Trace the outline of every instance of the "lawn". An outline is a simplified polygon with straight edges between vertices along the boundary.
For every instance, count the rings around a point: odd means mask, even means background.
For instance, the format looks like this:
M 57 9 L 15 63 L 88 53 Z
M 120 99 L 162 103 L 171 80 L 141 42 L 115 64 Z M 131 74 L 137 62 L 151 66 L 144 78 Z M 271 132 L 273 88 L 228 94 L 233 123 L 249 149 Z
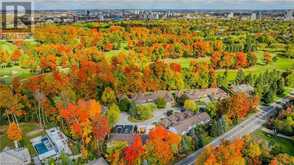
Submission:
M 121 48 L 118 50 L 112 50 L 104 53 L 105 56 L 110 59 L 115 56 L 120 55 L 118 54 L 123 53 L 128 54 L 128 50 L 126 49 L 128 45 L 127 42 L 122 42 L 121 44 Z
M 263 72 L 267 70 L 273 70 L 271 69 L 282 70 L 288 70 L 286 69 L 294 70 L 294 59 L 290 59 L 282 57 L 280 57 L 276 60 L 278 61 L 274 61 L 270 64 L 266 65 L 262 64 L 259 64 L 255 66 L 249 68 L 243 69 L 245 73 L 251 73 L 258 74 Z M 237 74 L 238 70 L 236 70 L 230 69 L 232 70 L 228 70 L 228 79 L 230 80 L 234 80 Z M 225 70 L 221 69 L 223 70 L 218 70 L 218 73 L 221 74 L 225 72 Z M 293 77 L 292 74 L 291 76 Z
M 183 57 L 182 58 L 174 59 L 166 59 L 163 61 L 170 63 L 176 63 L 180 64 L 183 68 L 189 68 L 191 61 L 203 62 L 206 61 L 204 62 L 209 62 L 210 60 L 210 58 L 209 57 L 193 58 L 192 57 L 190 58 L 186 57 L 188 58 Z
M 22 79 L 25 78 L 30 77 L 32 74 L 29 69 L 24 69 L 18 66 L 11 66 L 13 67 L 0 68 L 0 80 L 1 80 L 5 82 L 10 82 L 13 77 L 18 77 Z
M 6 41 L 0 40 L 0 49 L 2 50 L 6 50 L 8 53 L 12 53 L 15 48 L 15 44 L 14 46 L 13 44 Z
M 286 153 L 290 155 L 294 156 L 294 141 L 293 141 L 286 139 L 274 136 L 264 132 L 260 130 L 256 130 L 258 131 L 254 132 L 253 136 L 257 138 L 267 142 L 271 145 L 275 145 L 280 153 Z
M 28 136 L 27 133 L 32 132 L 32 131 L 40 129 L 39 125 L 37 123 L 33 123 L 29 122 L 31 123 L 24 123 L 20 124 L 21 129 L 23 134 L 23 138 L 20 143 L 21 143 L 21 146 L 23 146 L 27 147 L 32 155 L 34 155 L 36 154 L 34 149 L 30 141 L 30 139 L 44 134 L 44 132 L 40 132 L 40 131 L 37 132 L 32 135 Z M 14 143 L 8 139 L 6 132 L 7 128 L 7 125 L 0 127 L 0 134 L 1 132 L 0 139 L 0 150 L 3 150 L 6 146 L 14 148 Z

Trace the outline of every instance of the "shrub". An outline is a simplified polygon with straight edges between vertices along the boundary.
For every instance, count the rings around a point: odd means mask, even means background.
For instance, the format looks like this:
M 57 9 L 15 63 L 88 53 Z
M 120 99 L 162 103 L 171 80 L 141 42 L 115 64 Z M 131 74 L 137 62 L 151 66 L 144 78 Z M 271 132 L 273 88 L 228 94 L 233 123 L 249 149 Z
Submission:
M 134 108 L 135 112 L 133 117 L 138 120 L 146 120 L 152 117 L 153 113 L 153 110 L 157 107 L 153 104 L 145 104 L 141 105 L 137 105 L 135 109 Z
M 195 102 L 195 101 L 188 99 L 189 100 L 185 100 L 184 104 L 184 108 L 187 110 L 194 112 L 198 112 L 198 107 L 196 103 Z
M 162 97 L 158 97 L 155 102 L 155 103 L 158 109 L 159 108 L 165 108 L 166 106 L 166 102 L 164 98 Z
M 131 106 L 131 102 L 128 98 L 124 97 L 126 98 L 121 99 L 118 104 L 120 110 L 124 112 L 129 112 L 130 106 Z

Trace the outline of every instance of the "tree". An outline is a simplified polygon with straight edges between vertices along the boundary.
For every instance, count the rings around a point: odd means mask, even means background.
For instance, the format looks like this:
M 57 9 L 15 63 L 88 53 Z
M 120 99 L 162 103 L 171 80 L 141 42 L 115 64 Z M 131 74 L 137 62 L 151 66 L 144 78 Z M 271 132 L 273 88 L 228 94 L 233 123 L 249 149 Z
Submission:
M 259 158 L 261 154 L 261 149 L 259 144 L 252 142 L 247 146 L 247 149 L 246 147 L 245 151 L 250 158 L 252 159 Z
M 241 69 L 239 69 L 236 76 L 235 83 L 238 84 L 242 84 L 244 82 L 245 78 L 245 74 L 243 70 Z
M 272 62 L 272 55 L 268 52 L 264 52 L 264 61 L 267 65 L 268 64 Z
M 21 57 L 21 53 L 20 50 L 16 49 L 18 50 L 16 50 L 12 53 L 11 60 L 14 62 L 19 61 L 17 60 Z
M 9 124 L 7 131 L 7 135 L 10 140 L 15 141 L 20 141 L 22 138 L 22 133 L 20 129 L 15 122 L 13 122 Z
M 229 118 L 234 119 L 238 119 L 242 118 L 246 116 L 250 110 L 250 101 L 246 94 L 241 92 L 234 94 L 229 100 L 228 106 L 229 104 L 228 110 L 228 114 L 227 114 Z
M 141 137 L 138 135 L 136 135 L 134 139 L 134 140 L 133 144 L 129 146 L 124 149 L 124 158 L 127 162 L 128 164 L 132 165 L 141 164 L 140 161 L 139 157 L 140 158 L 144 152 L 144 146 L 143 148 Z
M 7 131 L 7 135 L 8 139 L 15 142 L 15 147 L 18 148 L 18 146 L 17 142 L 21 140 L 22 138 L 22 133 L 20 129 L 15 122 L 13 122 L 9 124 Z
M 107 87 L 108 88 L 105 88 L 102 95 L 101 100 L 105 105 L 109 105 L 113 103 L 116 103 L 116 97 L 115 93 L 111 88 Z
M 114 126 L 117 121 L 119 120 L 120 116 L 120 111 L 119 107 L 115 104 L 111 104 L 108 109 L 106 113 L 107 118 L 109 122 L 110 126 Z
M 238 52 L 240 53 L 237 53 L 236 58 L 236 68 L 242 68 L 247 66 L 248 64 L 247 57 L 246 59 L 246 54 L 242 52 Z
M 287 165 L 294 164 L 294 157 L 286 154 L 278 154 L 270 163 L 270 165 L 276 165 L 274 164 L 281 165 Z
M 210 102 L 207 104 L 207 108 L 206 111 L 209 115 L 210 117 L 214 119 L 215 117 L 216 119 L 217 113 L 217 103 L 215 102 Z
M 130 108 L 131 104 L 131 101 L 126 97 L 125 97 L 121 99 L 118 104 L 120 110 L 124 112 L 128 112 Z
M 257 95 L 255 96 L 252 98 L 251 97 L 251 101 L 250 106 L 251 110 L 256 110 L 260 103 L 260 97 Z
M 154 110 L 156 106 L 153 104 L 145 104 L 141 105 L 137 105 L 134 110 L 134 113 L 130 115 L 133 115 L 134 118 L 138 120 L 146 120 L 152 117 L 153 113 L 153 109 Z
M 184 104 L 184 108 L 187 110 L 194 112 L 198 112 L 198 110 L 199 110 L 197 105 L 195 101 L 188 99 L 189 100 L 185 100 Z
M 254 66 L 257 62 L 257 57 L 255 52 L 249 52 L 247 55 L 247 59 L 250 66 Z
M 79 100 L 76 104 L 70 103 L 64 108 L 60 107 L 60 115 L 66 122 L 71 131 L 73 137 L 81 139 L 82 143 L 81 151 L 83 158 L 87 158 L 88 156 L 87 146 L 91 143 L 98 151 L 102 151 L 102 144 L 100 143 L 106 136 L 110 132 L 109 123 L 106 117 L 101 114 L 101 107 L 99 103 L 94 100 L 84 101 L 86 100 Z M 90 139 L 93 137 L 95 140 Z
M 285 82 L 284 78 L 280 78 L 277 82 L 277 95 L 282 96 L 284 94 L 285 88 Z
M 155 103 L 157 107 L 157 108 L 162 109 L 160 108 L 165 108 L 166 107 L 166 103 L 165 98 L 161 97 L 158 97 L 155 101 Z
M 152 164 L 161 164 L 165 165 L 170 164 L 171 160 L 172 160 L 174 155 L 178 152 L 178 148 L 181 141 L 181 137 L 178 135 L 174 133 L 167 130 L 161 126 L 157 126 L 151 130 L 150 131 L 148 135 L 149 139 L 145 147 L 146 148 L 147 160 L 151 161 Z
M 262 101 L 267 104 L 268 104 L 274 101 L 275 93 L 274 94 L 273 90 L 268 90 L 268 92 L 267 90 L 263 96 Z
M 221 145 L 215 148 L 210 147 L 210 146 L 205 149 L 198 157 L 196 161 L 196 165 L 204 164 L 205 165 L 220 165 L 224 164 L 229 165 L 243 165 L 247 164 L 242 154 L 242 150 L 244 146 L 244 141 L 241 139 L 236 139 L 235 141 L 229 142 L 225 141 L 221 143 Z
M 221 56 L 222 56 L 221 52 L 213 52 L 213 54 L 211 56 L 210 60 L 213 67 L 215 68 L 219 67 L 219 64 L 221 60 Z

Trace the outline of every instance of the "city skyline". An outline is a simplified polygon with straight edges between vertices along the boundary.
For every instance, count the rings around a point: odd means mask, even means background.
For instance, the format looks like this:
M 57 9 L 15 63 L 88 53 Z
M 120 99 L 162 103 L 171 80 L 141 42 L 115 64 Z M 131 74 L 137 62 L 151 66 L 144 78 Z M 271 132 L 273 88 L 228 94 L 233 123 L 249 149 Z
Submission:
M 209 9 L 217 9 L 224 10 L 228 9 L 235 10 L 262 10 L 285 9 L 294 9 L 294 0 L 234 0 L 236 1 L 230 0 L 170 0 L 145 0 L 147 1 L 139 0 L 110 0 L 106 1 L 98 0 L 88 0 L 84 1 L 78 0 L 64 0 L 60 1 L 54 0 L 33 0 L 34 5 L 34 9 L 39 10 L 60 10 L 64 9 L 68 10 L 83 9 Z M 4 0 L 7 1 L 13 1 L 11 0 Z

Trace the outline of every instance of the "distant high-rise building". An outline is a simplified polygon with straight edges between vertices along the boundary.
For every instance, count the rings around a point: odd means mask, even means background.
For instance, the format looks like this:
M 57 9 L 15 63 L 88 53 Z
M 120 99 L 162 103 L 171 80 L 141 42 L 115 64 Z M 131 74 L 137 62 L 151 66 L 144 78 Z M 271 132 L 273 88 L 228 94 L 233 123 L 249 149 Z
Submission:
M 257 19 L 262 19 L 262 12 L 258 12 Z
M 251 19 L 252 21 L 256 20 L 257 16 L 256 13 L 252 13 L 251 15 Z
M 230 12 L 227 17 L 229 18 L 233 18 L 234 17 L 234 13 L 232 12 Z
M 288 10 L 286 16 L 287 21 L 288 20 L 292 20 L 293 18 L 293 14 L 294 10 L 290 9 L 292 10 Z

